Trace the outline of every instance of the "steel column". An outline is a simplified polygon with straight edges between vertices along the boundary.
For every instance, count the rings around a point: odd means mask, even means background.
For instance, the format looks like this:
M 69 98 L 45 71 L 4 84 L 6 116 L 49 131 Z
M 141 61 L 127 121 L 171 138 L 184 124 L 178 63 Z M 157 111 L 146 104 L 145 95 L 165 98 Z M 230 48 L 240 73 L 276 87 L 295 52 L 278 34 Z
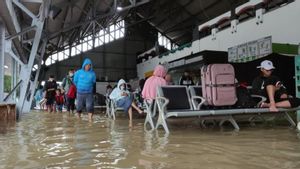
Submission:
M 26 113 L 27 112 L 23 111 L 23 107 L 26 99 L 27 93 L 27 92 L 31 93 L 29 92 L 31 91 L 27 91 L 28 86 L 30 83 L 30 75 L 31 75 L 34 62 L 36 55 L 37 54 L 42 32 L 44 21 L 40 21 L 36 19 L 37 28 L 36 30 L 32 48 L 30 54 L 28 64 L 21 67 L 21 70 L 20 79 L 24 80 L 21 86 L 20 98 L 18 103 L 17 104 L 18 113 L 21 114 L 24 112 Z
M 27 96 L 25 101 L 26 105 L 25 103 L 23 110 L 25 112 L 29 112 L 31 107 L 33 98 L 35 94 L 35 90 L 37 85 L 38 79 L 40 73 L 42 60 L 41 58 L 43 57 L 47 43 L 46 39 L 44 42 L 43 40 L 43 43 L 41 47 L 41 55 L 42 57 L 39 57 L 39 59 L 37 59 L 38 64 L 38 68 L 37 68 L 34 81 L 30 81 L 30 85 L 31 83 L 28 94 L 30 94 L 30 96 L 29 100 L 27 100 Z
M 19 58 L 12 50 L 11 42 L 7 41 L 6 52 L 14 58 L 16 62 L 14 62 L 16 66 L 14 70 L 14 81 L 16 82 L 18 73 L 19 77 L 18 81 L 20 81 L 20 95 L 17 104 L 17 111 L 18 115 L 19 115 L 25 112 L 29 112 L 35 89 L 37 80 L 38 78 L 45 47 L 46 45 L 46 41 L 43 42 L 43 45 L 40 46 L 41 37 L 43 29 L 45 17 L 46 17 L 49 9 L 50 1 L 48 0 L 42 2 L 40 10 L 38 15 L 36 16 L 20 2 L 16 0 L 6 0 L 7 5 L 17 33 L 13 37 L 21 36 L 28 31 L 26 28 L 22 30 L 16 18 L 16 15 L 13 4 L 20 8 L 22 12 L 26 13 L 26 14 L 32 18 L 32 23 L 29 31 L 35 31 L 35 32 L 30 51 L 29 59 L 27 64 L 22 63 L 18 58 Z M 37 68 L 34 81 L 30 80 L 34 63 L 38 63 L 38 70 Z M 21 66 L 19 74 L 17 61 Z M 38 51 L 40 51 L 42 55 L 38 55 Z M 14 95 L 16 95 L 16 90 L 14 90 Z M 18 89 L 18 86 L 14 87 Z M 28 96 L 30 98 L 27 100 Z M 37 3 L 37 1 L 34 2 Z
M 5 47 L 4 48 L 5 34 L 5 28 L 4 24 L 0 19 L 0 102 L 2 102 L 4 98 L 4 68 L 5 70 L 4 65 L 4 55 L 5 57 L 4 53 Z

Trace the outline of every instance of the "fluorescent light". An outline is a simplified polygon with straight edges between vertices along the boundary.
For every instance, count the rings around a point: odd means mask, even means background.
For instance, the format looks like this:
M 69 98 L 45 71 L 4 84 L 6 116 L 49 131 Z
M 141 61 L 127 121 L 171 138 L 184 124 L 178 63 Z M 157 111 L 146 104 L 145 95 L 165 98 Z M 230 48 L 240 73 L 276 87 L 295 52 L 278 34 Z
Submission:
M 117 9 L 117 11 L 121 11 L 123 8 L 118 6 Z
M 6 65 L 3 66 L 5 67 L 3 68 L 8 69 L 8 66 Z

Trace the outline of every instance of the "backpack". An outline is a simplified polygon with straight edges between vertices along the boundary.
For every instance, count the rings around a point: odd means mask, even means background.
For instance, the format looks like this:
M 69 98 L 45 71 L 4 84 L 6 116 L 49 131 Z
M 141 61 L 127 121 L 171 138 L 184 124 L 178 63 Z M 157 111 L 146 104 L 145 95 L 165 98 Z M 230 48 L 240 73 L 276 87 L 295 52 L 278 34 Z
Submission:
M 72 83 L 71 84 L 67 94 L 68 98 L 75 99 L 76 98 L 76 94 L 77 90 L 75 85 Z
M 237 101 L 235 105 L 239 108 L 252 108 L 256 106 L 257 104 L 253 98 L 252 98 L 250 93 L 245 86 L 240 85 L 240 87 L 239 85 L 236 89 L 237 99 Z

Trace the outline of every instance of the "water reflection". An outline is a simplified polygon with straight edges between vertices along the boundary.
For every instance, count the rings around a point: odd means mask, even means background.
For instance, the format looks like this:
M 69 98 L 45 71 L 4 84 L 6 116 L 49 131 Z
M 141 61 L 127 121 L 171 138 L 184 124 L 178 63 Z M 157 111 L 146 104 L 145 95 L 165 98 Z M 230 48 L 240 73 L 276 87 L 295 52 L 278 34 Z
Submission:
M 145 131 L 144 140 L 145 140 L 145 144 L 144 149 L 141 150 L 141 155 L 145 156 L 146 158 L 140 158 L 139 161 L 139 165 L 143 166 L 146 169 L 158 169 L 165 168 L 167 165 L 167 163 L 162 161 L 164 160 L 163 159 L 168 157 L 168 154 L 166 150 L 166 146 L 168 142 L 168 138 L 169 134 L 166 134 L 166 133 L 161 136 L 160 136 L 158 131 Z M 148 160 L 146 159 L 149 158 L 155 158 L 158 160 Z
M 13 130 L 16 124 L 16 122 L 12 121 L 1 120 L 0 123 L 0 134 L 4 134 L 3 135 L 7 134 L 7 132 L 13 132 L 9 130 Z
M 225 131 L 223 132 L 218 129 L 201 129 L 189 125 L 181 127 L 170 126 L 172 131 L 170 135 L 166 135 L 162 130 L 156 131 L 144 131 L 143 126 L 143 119 L 134 119 L 134 128 L 128 128 L 128 120 L 124 117 L 119 117 L 116 121 L 105 118 L 103 115 L 96 115 L 94 122 L 90 123 L 85 115 L 82 119 L 78 119 L 75 115 L 61 114 L 51 114 L 43 112 L 33 112 L 23 117 L 20 122 L 10 124 L 6 123 L 0 123 L 0 168 L 96 168 L 139 168 L 154 169 L 173 168 L 177 169 L 186 168 L 223 168 L 221 169 L 244 168 L 248 169 L 261 168 L 269 169 L 274 168 L 283 168 L 296 169 L 300 168 L 300 138 L 299 133 L 285 126 L 257 127 L 259 126 L 242 128 L 240 132 Z

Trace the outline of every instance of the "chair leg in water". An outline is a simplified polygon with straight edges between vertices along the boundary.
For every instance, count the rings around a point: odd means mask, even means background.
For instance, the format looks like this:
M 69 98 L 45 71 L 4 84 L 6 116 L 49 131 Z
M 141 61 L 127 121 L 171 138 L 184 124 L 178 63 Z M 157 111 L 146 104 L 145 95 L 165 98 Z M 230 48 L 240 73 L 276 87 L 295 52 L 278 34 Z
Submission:
M 230 117 L 227 117 L 220 121 L 219 126 L 221 127 L 224 123 L 224 122 L 228 121 L 232 124 L 236 131 L 239 131 L 240 129 L 238 125 L 232 116 L 228 116 Z

